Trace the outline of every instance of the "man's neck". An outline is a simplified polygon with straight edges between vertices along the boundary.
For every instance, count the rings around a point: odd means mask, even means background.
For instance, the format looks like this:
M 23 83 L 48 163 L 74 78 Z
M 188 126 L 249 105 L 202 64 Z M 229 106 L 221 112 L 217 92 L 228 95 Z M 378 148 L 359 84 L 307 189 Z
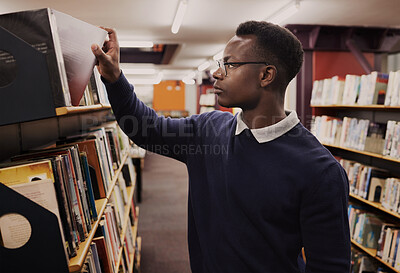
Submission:
M 250 130 L 251 129 L 256 129 L 266 127 L 274 124 L 280 121 L 286 117 L 286 116 L 283 105 L 279 107 L 265 109 L 262 111 L 257 111 L 256 109 L 252 110 L 243 110 L 243 120 Z

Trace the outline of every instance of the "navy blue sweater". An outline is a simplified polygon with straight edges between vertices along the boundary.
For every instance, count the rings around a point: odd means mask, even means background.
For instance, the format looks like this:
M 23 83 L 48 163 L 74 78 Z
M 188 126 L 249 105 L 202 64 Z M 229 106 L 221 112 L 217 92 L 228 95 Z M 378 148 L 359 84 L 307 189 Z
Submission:
M 187 165 L 189 177 L 188 226 L 188 238 L 191 268 L 193 273 L 204 272 L 249 272 L 278 273 L 299 272 L 297 258 L 303 246 L 307 257 L 306 272 L 323 272 L 348 273 L 350 268 L 350 240 L 347 214 L 348 188 L 347 177 L 343 169 L 326 149 L 299 123 L 283 135 L 269 142 L 259 144 L 248 129 L 235 136 L 236 118 L 230 114 L 217 111 L 187 118 L 175 119 L 160 117 L 151 109 L 138 100 L 127 80 L 122 75 L 116 83 L 106 85 L 110 102 L 115 115 L 121 127 L 134 142 L 148 150 L 180 160 Z

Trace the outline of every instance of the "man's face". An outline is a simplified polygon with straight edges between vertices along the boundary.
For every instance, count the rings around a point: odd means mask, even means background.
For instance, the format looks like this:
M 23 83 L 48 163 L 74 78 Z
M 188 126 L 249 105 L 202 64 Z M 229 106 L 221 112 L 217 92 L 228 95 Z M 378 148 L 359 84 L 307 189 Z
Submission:
M 225 66 L 227 75 L 223 71 L 221 68 L 214 72 L 213 76 L 216 80 L 214 84 L 215 93 L 218 97 L 218 102 L 221 106 L 228 107 L 239 107 L 244 110 L 256 108 L 261 94 L 260 83 L 260 76 L 262 65 L 256 64 L 245 64 L 243 65 L 239 65 Z M 234 36 L 228 43 L 224 51 L 223 63 L 236 62 L 241 62 L 262 61 L 252 54 L 252 49 L 255 45 L 255 41 L 256 37 L 253 35 L 249 35 L 245 36 Z

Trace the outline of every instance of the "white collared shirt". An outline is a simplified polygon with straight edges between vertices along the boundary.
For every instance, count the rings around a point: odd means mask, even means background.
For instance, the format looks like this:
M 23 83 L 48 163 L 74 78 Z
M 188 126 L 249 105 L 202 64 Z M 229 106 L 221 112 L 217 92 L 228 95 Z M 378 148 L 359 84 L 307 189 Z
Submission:
M 285 112 L 287 117 L 276 123 L 272 125 L 266 127 L 254 129 L 249 129 L 255 138 L 259 143 L 263 143 L 271 141 L 281 136 L 290 130 L 299 123 L 299 120 L 296 112 L 287 110 Z M 235 135 L 238 135 L 246 129 L 248 129 L 248 127 L 243 120 L 243 112 L 240 112 L 237 116 L 237 122 Z

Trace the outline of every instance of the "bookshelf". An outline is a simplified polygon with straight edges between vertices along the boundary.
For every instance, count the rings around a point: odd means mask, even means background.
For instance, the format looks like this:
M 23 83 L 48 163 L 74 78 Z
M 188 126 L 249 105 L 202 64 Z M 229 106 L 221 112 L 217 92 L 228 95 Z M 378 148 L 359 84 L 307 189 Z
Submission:
M 84 242 L 80 244 L 80 246 L 77 252 L 77 255 L 71 259 L 70 258 L 69 265 L 69 272 L 77 272 L 81 269 L 84 262 L 90 246 L 90 243 L 93 239 L 96 230 L 100 221 L 99 219 L 92 224 L 92 229 L 90 233 Z M 108 200 L 105 197 L 104 199 L 96 200 L 96 209 L 98 213 L 98 215 L 103 215 L 104 211 L 105 208 Z
M 380 258 L 376 256 L 376 250 L 374 249 L 367 248 L 358 243 L 353 240 L 352 239 L 352 244 L 361 250 L 365 253 L 366 253 L 376 260 L 382 264 L 383 264 L 394 272 L 400 272 L 399 270 L 397 270 L 389 264 Z
M 400 106 L 395 106 L 375 105 L 312 105 L 310 106 L 314 109 L 322 108 L 331 109 L 350 109 L 348 110 L 354 109 L 358 109 L 375 110 L 392 111 L 396 111 L 400 110 Z
M 57 116 L 61 116 L 73 114 L 87 113 L 89 112 L 103 110 L 107 110 L 111 109 L 111 105 L 97 104 L 95 105 L 84 106 L 74 107 L 73 106 L 67 107 L 59 107 L 55 109 L 56 113 Z
M 16 191 L 10 181 L 10 177 L 3 175 L 0 180 L 0 216 L 7 220 L 7 214 L 14 213 L 24 216 L 29 222 L 32 231 L 28 240 L 22 247 L 14 249 L 0 246 L 0 272 L 80 272 L 87 266 L 92 266 L 95 262 L 86 260 L 97 252 L 94 242 L 100 237 L 111 236 L 110 229 L 124 239 L 127 229 L 137 228 L 138 218 L 130 222 L 136 226 L 128 226 L 129 220 L 134 214 L 134 195 L 137 184 L 130 149 L 132 144 L 128 139 L 117 127 L 99 73 L 92 67 L 95 59 L 89 47 L 93 43 L 101 44 L 107 35 L 105 31 L 67 15 L 50 9 L 39 9 L 1 16 L 0 37 L 0 50 L 9 54 L 11 65 L 3 64 L 3 72 L 11 72 L 14 60 L 19 65 L 15 77 L 11 79 L 10 84 L 0 86 L 0 162 L 14 167 L 13 157 L 35 150 L 46 150 L 45 155 L 48 172 L 44 174 L 32 173 L 35 158 L 24 164 L 26 173 L 18 182 L 23 185 L 36 186 L 28 181 L 48 179 L 47 184 L 59 214 L 59 219 L 47 209 Z M 73 31 L 86 38 L 68 54 L 85 57 L 72 59 L 64 66 L 70 41 L 63 36 L 62 27 L 70 29 L 72 25 L 78 27 Z M 30 31 L 25 31 L 24 21 L 18 16 L 34 18 L 38 26 L 30 26 Z M 120 261 L 125 258 L 120 256 L 118 265 L 114 264 L 116 272 L 128 272 L 126 268 L 119 268 Z M 43 52 L 33 46 L 39 43 L 47 44 L 48 48 Z M 8 27 L 8 21 L 21 24 L 13 30 Z M 107 242 L 105 237 L 103 253 L 107 254 Z M 53 20 L 59 20 L 56 29 Z M 7 228 L 13 228 L 9 220 Z M 69 21 L 62 25 L 63 18 Z M 34 35 L 37 30 L 43 35 Z M 128 175 L 130 184 L 126 185 Z M 83 104 L 88 106 L 74 106 Z M 66 148 L 59 148 L 65 144 Z M 0 167 L 3 171 L 7 167 Z
M 400 107 L 393 107 L 381 105 L 312 105 L 312 111 L 320 115 L 327 115 L 335 117 L 343 118 L 344 116 L 360 118 L 366 118 L 373 122 L 385 122 L 388 120 L 400 120 Z M 400 165 L 400 159 L 387 156 L 381 154 L 332 144 L 322 143 L 334 155 L 359 162 L 366 165 L 386 170 L 395 176 L 399 175 L 398 169 Z M 355 194 L 350 193 L 350 201 L 353 203 L 362 204 L 364 208 L 369 208 L 368 211 L 373 213 L 389 222 L 400 225 L 400 214 L 396 212 L 386 208 L 378 202 L 369 201 Z M 362 252 L 367 254 L 380 264 L 384 265 L 392 272 L 400 272 L 400 270 L 396 269 L 390 264 L 377 255 L 377 250 L 365 247 L 359 243 L 352 239 L 352 245 L 361 250 Z
M 92 241 L 100 221 L 100 216 L 97 221 L 92 224 L 92 229 L 90 233 L 84 242 L 80 244 L 78 251 L 77 256 L 73 257 L 69 262 L 69 272 L 79 272 L 85 260 L 85 258 L 89 249 L 91 241 Z M 121 162 L 121 166 L 115 172 L 114 177 L 111 183 L 110 190 L 106 198 L 100 199 L 95 201 L 96 203 L 96 209 L 99 216 L 103 215 L 106 206 L 114 189 L 114 187 L 117 181 L 117 178 L 121 171 L 123 166 L 126 161 L 128 156 L 126 152 Z M 135 183 L 131 183 L 134 184 L 128 188 L 128 200 L 132 200 L 135 186 Z M 126 214 L 124 219 L 125 219 L 124 225 L 126 229 L 128 215 L 129 213 L 129 208 L 131 203 L 128 203 L 125 209 Z M 121 234 L 122 239 L 125 234 L 124 231 Z M 118 269 L 119 262 L 117 266 Z
M 0 130 L 10 128 L 10 126 L 16 126 L 20 129 L 33 123 L 32 129 L 36 127 L 46 127 L 47 124 L 50 123 L 49 129 L 56 127 L 56 136 L 61 138 L 68 132 L 75 134 L 79 132 L 79 128 L 82 123 L 75 123 L 70 121 L 86 119 L 90 119 L 93 126 L 99 126 L 108 122 L 110 107 L 102 105 L 96 105 L 88 107 L 68 107 L 59 112 L 57 117 L 40 120 L 24 122 L 16 124 L 0 126 Z M 92 223 L 92 228 L 84 242 L 80 243 L 77 251 L 77 255 L 69 260 L 67 271 L 72 272 L 80 272 L 84 263 L 92 241 L 98 228 L 101 217 L 104 213 L 106 206 L 110 199 L 123 167 L 127 160 L 132 160 L 127 149 L 122 151 L 122 155 L 119 168 L 115 170 L 112 179 L 109 183 L 109 189 L 106 198 L 95 200 L 95 205 L 98 216 L 98 220 Z M 135 241 L 137 237 L 137 229 L 138 219 L 136 219 L 133 227 L 127 227 L 130 209 L 132 202 L 128 202 L 125 208 L 125 213 L 123 227 L 120 235 L 123 239 L 127 229 L 131 228 L 135 235 L 134 237 Z M 127 188 L 128 196 L 128 200 L 133 200 L 135 191 L 137 185 L 135 179 L 130 187 Z M 26 144 L 31 139 L 21 138 L 22 134 L 18 134 L 19 137 L 18 142 L 23 146 L 31 148 L 35 148 L 34 144 Z M 117 269 L 121 261 L 122 247 L 119 252 L 120 253 L 116 267 Z M 18 155 L 21 150 L 18 149 L 12 152 L 12 155 Z M 133 267 L 133 260 L 134 256 L 132 255 L 132 262 L 131 271 L 127 271 L 132 273 Z M 39 131 L 39 136 L 46 133 L 46 131 Z M 57 125 L 52 127 L 51 123 L 55 123 Z M 1 146 L 0 151 L 5 150 Z M 85 130 L 89 128 L 83 127 Z M 138 214 L 138 207 L 136 211 Z M 43 272 L 47 272 L 45 269 Z

